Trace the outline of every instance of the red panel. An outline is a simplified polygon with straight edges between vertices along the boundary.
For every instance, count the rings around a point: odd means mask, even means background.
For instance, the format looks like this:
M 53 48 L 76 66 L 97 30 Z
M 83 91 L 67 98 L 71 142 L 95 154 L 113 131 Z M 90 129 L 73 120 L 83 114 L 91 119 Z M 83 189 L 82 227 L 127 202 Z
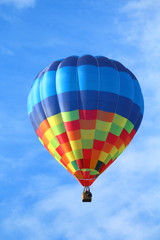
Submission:
M 95 139 L 94 141 L 93 148 L 94 149 L 98 150 L 102 150 L 105 142 L 104 141 L 100 141 Z
M 56 137 L 58 140 L 60 144 L 67 142 L 69 142 L 68 137 L 66 133 L 66 132 L 63 133 L 56 136 Z
M 82 119 L 93 120 L 97 118 L 97 110 L 79 110 L 79 115 L 81 120 Z
M 80 129 L 80 124 L 79 120 L 74 120 L 76 121 L 64 122 L 65 127 L 67 130 L 68 131 L 72 131 Z
M 60 144 L 61 144 L 65 143 L 69 141 L 68 138 L 67 134 L 65 133 L 67 132 L 65 132 L 61 134 L 56 136 L 56 137 L 58 140 Z
M 111 133 L 108 133 L 108 135 L 106 141 L 107 142 L 113 145 L 114 145 L 118 138 L 119 137 Z
M 90 171 L 82 171 L 83 178 L 85 179 L 89 179 L 90 173 Z
M 92 184 L 96 179 L 88 180 L 78 179 L 78 180 L 81 184 L 82 186 L 86 187 L 87 186 L 91 186 Z
M 88 159 L 84 158 L 83 163 L 83 168 L 90 168 L 90 159 Z
M 134 128 L 129 135 L 131 139 L 131 141 L 136 133 L 136 130 Z
M 40 127 L 36 130 L 36 134 L 41 138 L 43 137 L 44 133 L 40 128 Z
M 84 167 L 83 163 L 83 159 L 79 159 L 75 161 L 77 162 L 77 164 L 79 168 L 79 169 L 83 169 Z
M 62 159 L 60 161 L 67 169 L 67 163 Z
M 56 150 L 61 157 L 64 155 L 64 151 L 62 150 L 61 146 L 58 146 L 56 149 Z
M 121 137 L 122 141 L 126 141 L 124 140 L 129 136 L 128 132 L 124 129 L 123 129 L 120 135 L 120 139 Z
M 90 159 L 91 158 L 92 150 L 93 149 L 84 149 L 82 150 L 83 152 L 83 158 Z

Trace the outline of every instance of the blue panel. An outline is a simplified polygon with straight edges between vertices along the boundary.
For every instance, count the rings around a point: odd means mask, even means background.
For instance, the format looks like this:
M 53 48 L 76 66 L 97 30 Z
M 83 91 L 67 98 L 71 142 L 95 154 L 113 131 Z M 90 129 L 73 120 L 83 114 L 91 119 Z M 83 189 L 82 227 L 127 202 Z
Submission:
M 47 118 L 57 114 L 60 113 L 59 103 L 58 102 L 57 95 L 53 95 L 55 96 L 51 96 L 43 100 L 42 103 L 43 109 L 45 110 L 45 114 Z
M 144 103 L 143 96 L 141 92 L 140 86 L 138 82 L 139 81 L 134 81 L 135 92 L 135 96 L 134 101 L 136 104 L 140 106 L 141 112 L 143 116 L 144 108 Z
M 111 93 L 103 92 L 99 92 L 98 108 L 100 110 L 110 112 L 115 112 L 118 100 L 118 98 L 119 96 L 115 94 Z
M 40 85 L 41 100 L 42 100 L 50 96 L 56 95 L 57 94 L 56 89 L 55 81 L 56 73 L 55 71 L 50 71 L 46 72 L 43 76 L 41 80 Z
M 104 66 L 107 67 L 111 67 L 117 70 L 117 69 L 111 60 L 105 57 L 101 56 L 96 56 L 96 57 L 98 64 L 99 67 L 103 66 L 104 68 Z
M 117 113 L 123 116 L 124 117 L 128 118 L 132 109 L 133 105 L 133 103 L 130 99 L 120 96 L 119 95 L 118 102 L 116 110 L 116 114 Z
M 58 94 L 71 91 L 77 91 L 78 89 L 78 84 L 76 78 L 77 80 L 77 72 L 76 67 L 62 67 L 64 68 L 60 68 L 57 70 L 56 77 L 56 86 L 57 94 Z
M 118 94 L 119 94 L 120 87 L 120 83 L 119 74 L 117 70 L 111 67 L 101 67 L 99 68 L 100 80 L 100 91 L 104 91 L 113 93 Z
M 85 65 L 83 66 L 79 66 L 78 69 L 78 75 L 79 87 L 80 91 L 89 90 L 95 90 L 95 91 L 99 90 L 100 84 L 100 77 L 98 69 L 98 67 L 89 65 Z
M 96 109 L 108 112 L 114 112 L 128 119 L 134 124 L 138 124 L 137 122 L 139 118 L 140 115 L 142 115 L 140 112 L 140 107 L 129 99 L 119 95 L 111 93 L 94 91 L 76 91 L 74 92 L 68 92 L 57 95 L 52 96 L 47 98 L 42 101 L 42 106 L 40 102 L 34 106 L 31 114 L 33 123 L 35 126 L 39 126 L 40 123 L 47 117 L 47 118 L 57 114 L 61 112 L 66 112 L 76 110 L 78 109 L 83 110 L 96 110 Z M 43 109 L 45 109 L 45 113 L 44 114 Z
M 119 95 L 122 96 L 123 96 L 132 100 L 133 102 L 134 96 L 134 81 L 128 73 L 124 72 L 119 72 L 120 80 L 120 88 Z
M 114 60 L 112 60 L 119 72 L 125 72 L 129 74 L 130 76 L 131 74 L 131 77 L 135 80 L 137 80 L 135 76 L 132 72 L 119 62 Z
M 77 66 L 86 65 L 92 65 L 97 66 L 97 62 L 96 58 L 90 55 L 85 55 L 83 56 L 78 59 Z
M 72 66 L 76 67 L 77 65 L 78 56 L 70 56 L 72 57 L 65 58 L 61 63 L 59 66 L 59 68 L 65 67 L 68 66 Z
M 37 128 L 38 130 L 39 124 L 40 123 L 36 122 L 36 119 L 34 117 L 33 111 L 29 116 L 29 118 L 33 127 L 36 132 Z
M 60 61 L 56 61 L 51 64 L 48 68 L 47 71 L 56 71 L 58 67 L 62 60 L 58 60 Z
M 75 92 L 66 92 L 62 94 L 60 94 L 56 97 L 58 97 L 59 106 L 62 113 L 63 112 L 71 111 L 79 109 L 78 100 L 78 91 L 73 91 Z
M 98 100 L 99 92 L 97 91 L 80 91 L 79 94 L 79 100 L 78 98 L 79 104 L 79 109 L 84 110 L 94 110 L 98 108 Z
M 143 116 L 144 115 L 140 114 L 138 119 L 134 127 L 136 131 L 137 131 L 141 123 Z
M 33 108 L 32 113 L 29 115 L 32 120 L 33 125 L 37 128 L 38 128 L 39 124 L 46 119 L 46 117 L 43 111 L 41 103 L 36 104 Z
M 135 104 L 133 104 L 130 115 L 129 115 L 128 119 L 134 124 L 136 124 L 136 123 L 138 119 L 140 114 L 140 110 L 139 106 L 138 106 Z
M 29 102 L 27 103 L 29 103 L 28 108 L 29 106 L 28 112 L 30 113 L 32 110 L 33 106 L 40 102 L 41 101 L 40 96 L 39 90 L 40 78 L 36 78 L 38 79 L 35 79 L 34 84 L 31 89 L 30 92 L 29 98 Z

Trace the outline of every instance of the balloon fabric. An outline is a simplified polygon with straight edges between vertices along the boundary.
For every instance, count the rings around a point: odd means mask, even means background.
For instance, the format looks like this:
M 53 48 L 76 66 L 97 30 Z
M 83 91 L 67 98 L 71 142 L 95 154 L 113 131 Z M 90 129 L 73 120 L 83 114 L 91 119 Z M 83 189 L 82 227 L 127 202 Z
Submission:
M 117 158 L 121 154 L 131 141 L 138 129 L 142 120 L 144 108 L 143 98 L 139 83 L 133 73 L 120 63 L 102 56 L 95 57 L 90 55 L 79 56 L 71 56 L 62 60 L 54 61 L 52 64 L 41 71 L 36 78 L 30 91 L 28 99 L 28 114 L 34 129 L 39 139 L 44 146 L 58 162 L 72 174 L 82 185 L 86 187 L 91 185 L 101 173 L 105 171 Z

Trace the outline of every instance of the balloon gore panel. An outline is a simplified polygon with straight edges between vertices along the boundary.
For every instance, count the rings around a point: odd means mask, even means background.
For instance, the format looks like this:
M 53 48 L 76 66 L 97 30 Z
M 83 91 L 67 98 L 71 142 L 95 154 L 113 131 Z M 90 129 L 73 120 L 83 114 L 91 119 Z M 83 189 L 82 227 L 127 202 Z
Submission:
M 94 57 L 90 55 L 86 55 L 81 57 L 76 56 L 72 56 L 62 60 L 53 62 L 50 66 L 41 71 L 37 76 L 30 91 L 28 99 L 28 113 L 33 127 L 40 141 L 56 160 L 72 174 L 84 186 L 90 186 L 102 172 L 104 172 L 117 158 L 121 154 L 131 141 L 138 129 L 142 120 L 144 108 L 143 98 L 139 84 L 134 74 L 120 63 L 102 56 L 98 57 Z

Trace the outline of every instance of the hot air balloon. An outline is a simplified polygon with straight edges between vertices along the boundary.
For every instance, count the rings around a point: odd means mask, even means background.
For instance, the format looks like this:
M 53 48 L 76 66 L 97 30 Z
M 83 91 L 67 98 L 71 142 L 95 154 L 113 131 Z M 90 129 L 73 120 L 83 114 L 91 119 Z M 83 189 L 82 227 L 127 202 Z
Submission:
M 90 55 L 79 56 L 71 56 L 64 59 L 55 61 L 50 65 L 41 71 L 37 76 L 30 91 L 28 98 L 28 114 L 33 127 L 40 141 L 55 159 L 67 170 L 84 186 L 83 201 L 91 201 L 90 186 L 97 178 L 103 172 L 111 165 L 124 150 L 132 140 L 138 129 L 142 120 L 144 108 L 144 103 L 142 94 L 139 83 L 134 74 L 119 62 L 102 56 L 95 57 Z

